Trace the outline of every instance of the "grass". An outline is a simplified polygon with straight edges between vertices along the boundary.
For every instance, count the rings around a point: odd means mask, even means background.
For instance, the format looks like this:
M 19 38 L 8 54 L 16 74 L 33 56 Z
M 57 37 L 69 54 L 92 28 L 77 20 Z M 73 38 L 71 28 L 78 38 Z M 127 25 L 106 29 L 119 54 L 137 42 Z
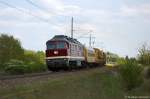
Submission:
M 150 78 L 149 80 L 145 80 L 145 82 L 139 87 L 128 92 L 128 95 L 132 95 L 143 96 L 149 96 L 150 99 Z
M 26 85 L 19 85 L 11 88 L 1 89 L 0 90 L 0 99 L 123 99 L 125 95 L 132 95 L 132 94 L 136 95 L 136 93 L 140 93 L 142 89 L 143 93 L 143 94 L 141 92 L 141 95 L 146 95 L 148 94 L 145 94 L 144 88 L 147 87 L 146 93 L 150 92 L 148 86 L 149 86 L 149 82 L 139 88 L 129 92 L 125 92 L 121 86 L 120 83 L 119 77 L 107 72 L 102 72 L 98 69 L 91 72 L 88 72 L 80 74 L 69 76 L 68 76 L 61 78 L 52 79 L 45 82 L 38 83 Z

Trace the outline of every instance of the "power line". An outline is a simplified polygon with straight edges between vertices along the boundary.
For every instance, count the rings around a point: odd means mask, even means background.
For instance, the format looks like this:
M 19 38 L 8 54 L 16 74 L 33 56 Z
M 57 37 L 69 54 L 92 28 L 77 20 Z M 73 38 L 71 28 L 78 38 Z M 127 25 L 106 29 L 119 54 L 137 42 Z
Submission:
M 54 13 L 44 9 L 44 8 L 33 2 L 33 0 L 25 0 L 26 2 L 39 9 L 40 10 L 46 12 L 44 13 L 48 13 L 57 14 L 55 13 Z M 73 38 L 73 34 L 75 34 L 73 32 L 75 31 L 74 28 L 73 24 L 74 26 L 74 20 L 72 16 L 71 23 L 71 38 Z M 60 22 L 60 19 L 59 20 Z
M 79 39 L 83 38 L 88 39 L 89 39 L 89 47 L 92 47 L 92 42 L 93 44 L 94 47 L 95 39 L 97 37 L 92 36 L 92 34 L 90 32 L 89 37 L 84 35 L 85 36 L 81 36 L 77 38 Z M 93 40 L 94 41 L 92 41 L 92 40 Z
M 36 18 L 44 22 L 49 23 L 48 20 L 47 20 L 35 15 L 36 14 L 31 13 L 21 9 L 22 8 L 18 8 L 15 6 L 3 1 L 0 1 L 0 3 L 14 9 L 18 10 L 20 12 L 27 14 Z
M 48 11 L 47 11 L 43 8 L 33 2 L 34 1 L 28 0 L 24 0 L 33 6 L 39 9 L 40 10 L 41 10 L 47 13 L 53 13 Z
M 33 0 L 25 0 L 26 2 L 33 6 L 37 8 L 45 13 L 50 14 L 57 15 L 57 13 L 47 10 L 44 8 L 40 6 L 36 3 L 33 2 Z M 60 21 L 59 22 L 63 20 L 60 19 L 56 19 Z

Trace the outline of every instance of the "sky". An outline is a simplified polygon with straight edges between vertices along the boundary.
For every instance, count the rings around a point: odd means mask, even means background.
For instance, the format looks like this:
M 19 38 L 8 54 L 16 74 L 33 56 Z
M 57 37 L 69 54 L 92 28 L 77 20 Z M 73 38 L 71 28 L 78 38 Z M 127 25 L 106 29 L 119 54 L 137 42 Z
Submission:
M 9 35 L 13 35 L 16 39 L 17 38 L 21 41 L 22 45 L 25 49 L 36 50 L 45 50 L 46 46 L 45 44 L 47 40 L 51 39 L 55 35 L 66 35 L 70 36 L 70 32 L 71 18 L 72 16 L 74 19 L 74 38 L 77 38 L 81 42 L 87 46 L 89 46 L 89 35 L 92 34 L 92 42 L 94 42 L 93 46 L 103 49 L 105 51 L 109 51 L 117 54 L 121 56 L 127 56 L 133 57 L 137 56 L 138 52 L 138 48 L 145 42 L 150 43 L 150 0 L 0 0 L 0 33 L 5 33 Z

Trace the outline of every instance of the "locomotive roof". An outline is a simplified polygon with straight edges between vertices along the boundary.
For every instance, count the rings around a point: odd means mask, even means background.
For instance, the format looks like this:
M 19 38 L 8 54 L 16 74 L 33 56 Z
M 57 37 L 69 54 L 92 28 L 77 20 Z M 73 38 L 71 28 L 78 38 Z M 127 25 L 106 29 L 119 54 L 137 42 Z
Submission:
M 55 35 L 52 39 L 47 42 L 51 41 L 62 40 L 73 43 L 79 44 L 83 45 L 78 41 L 76 40 L 78 39 L 74 39 L 70 37 L 63 35 Z

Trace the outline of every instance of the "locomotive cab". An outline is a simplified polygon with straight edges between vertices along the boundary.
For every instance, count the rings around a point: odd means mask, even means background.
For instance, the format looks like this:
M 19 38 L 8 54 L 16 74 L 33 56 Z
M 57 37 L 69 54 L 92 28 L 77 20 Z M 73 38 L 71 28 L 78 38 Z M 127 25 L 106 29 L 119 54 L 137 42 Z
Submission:
M 48 41 L 46 44 L 47 47 L 46 52 L 46 62 L 48 66 L 48 69 L 54 71 L 54 70 L 58 70 L 59 67 L 60 69 L 63 68 L 64 65 L 68 65 L 68 60 L 67 58 L 68 54 L 68 50 L 69 46 L 68 42 L 64 41 L 59 41 L 59 40 L 57 41 Z
M 46 57 L 50 57 L 48 58 L 52 57 L 53 58 L 59 56 L 67 56 L 68 54 L 68 49 L 69 47 L 67 42 L 63 41 L 51 41 L 47 42 L 46 46 L 47 44 Z

